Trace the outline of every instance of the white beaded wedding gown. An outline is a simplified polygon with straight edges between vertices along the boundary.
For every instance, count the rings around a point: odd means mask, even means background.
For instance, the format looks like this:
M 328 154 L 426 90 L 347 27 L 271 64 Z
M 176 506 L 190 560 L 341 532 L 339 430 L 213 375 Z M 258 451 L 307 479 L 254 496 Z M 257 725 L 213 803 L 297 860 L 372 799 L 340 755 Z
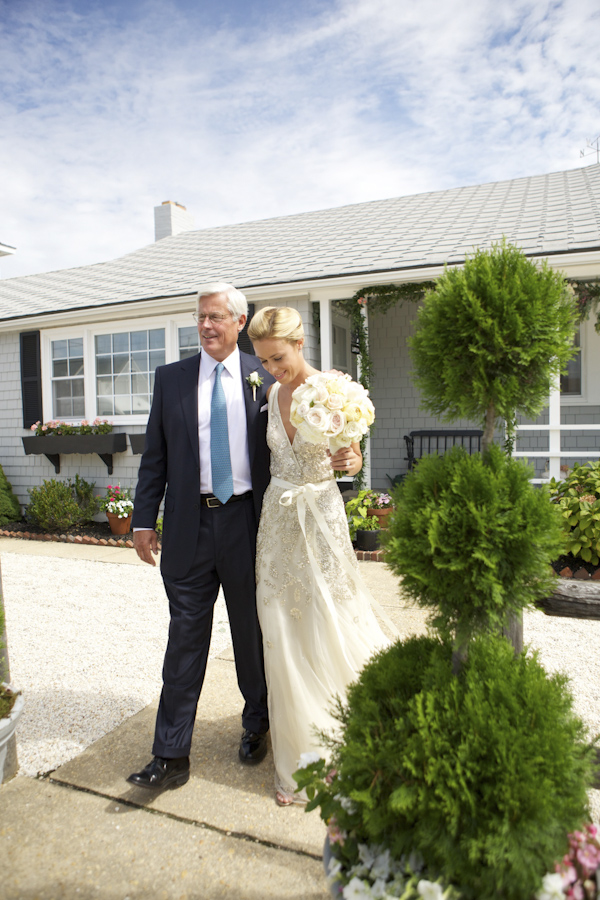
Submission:
M 267 438 L 271 453 L 271 481 L 265 493 L 258 534 L 256 568 L 258 613 L 263 637 L 270 726 L 276 773 L 276 789 L 291 795 L 297 786 L 292 777 L 302 752 L 315 751 L 327 757 L 314 730 L 335 730 L 336 723 L 330 713 L 336 695 L 344 696 L 347 685 L 352 682 L 375 651 L 389 644 L 373 613 L 370 596 L 361 583 L 349 533 L 343 501 L 324 446 L 307 443 L 297 431 L 291 445 L 279 411 L 277 383 L 270 390 Z

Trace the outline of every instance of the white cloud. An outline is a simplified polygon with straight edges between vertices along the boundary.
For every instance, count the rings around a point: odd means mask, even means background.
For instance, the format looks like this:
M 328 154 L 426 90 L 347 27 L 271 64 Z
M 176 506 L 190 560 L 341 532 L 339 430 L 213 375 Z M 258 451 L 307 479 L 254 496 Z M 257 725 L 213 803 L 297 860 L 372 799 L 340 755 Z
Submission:
M 18 254 L 2 263 L 2 277 L 105 260 L 153 241 L 152 207 L 169 198 L 186 205 L 201 227 L 579 166 L 579 149 L 600 130 L 597 114 L 600 74 L 596 74 L 595 49 L 598 16 L 592 0 L 544 3 L 515 0 L 502 4 L 488 0 L 422 0 L 419 4 L 390 0 L 343 0 L 287 7 L 278 17 L 266 1 L 254 3 L 255 24 L 239 23 L 234 8 L 143 0 L 118 19 L 113 6 L 96 6 L 84 14 L 73 0 L 24 1 L 10 11 L 0 42 L 5 74 L 0 111 L 7 136 L 0 147 L 0 167 L 11 176 L 3 185 L 2 242 L 18 246 Z

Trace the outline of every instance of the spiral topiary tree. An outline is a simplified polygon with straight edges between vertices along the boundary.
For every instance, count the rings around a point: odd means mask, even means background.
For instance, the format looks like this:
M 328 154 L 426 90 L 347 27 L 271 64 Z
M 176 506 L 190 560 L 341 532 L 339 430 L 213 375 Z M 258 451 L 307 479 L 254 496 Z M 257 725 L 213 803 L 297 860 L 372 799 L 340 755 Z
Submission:
M 373 658 L 336 708 L 341 734 L 330 736 L 331 761 L 310 760 L 294 776 L 309 798 L 308 810 L 319 807 L 329 829 L 335 876 L 344 886 L 344 896 L 394 896 L 412 900 L 428 897 L 468 900 L 529 900 L 568 846 L 568 832 L 580 828 L 588 814 L 586 789 L 592 784 L 592 751 L 584 725 L 575 714 L 566 676 L 546 674 L 535 653 L 515 653 L 499 632 L 509 619 L 550 588 L 550 561 L 562 545 L 560 512 L 545 489 L 532 486 L 529 467 L 492 443 L 498 419 L 514 420 L 517 413 L 537 414 L 547 400 L 551 380 L 570 356 L 576 311 L 562 277 L 528 261 L 520 251 L 503 243 L 468 260 L 463 270 L 448 270 L 424 301 L 411 349 L 426 408 L 449 419 L 466 417 L 482 421 L 485 429 L 484 452 L 470 456 L 462 448 L 423 459 L 394 492 L 396 506 L 386 538 L 386 562 L 403 579 L 403 587 L 421 606 L 430 608 L 437 634 L 400 641 Z
M 503 241 L 487 251 L 477 251 L 461 269 L 447 269 L 433 290 L 426 295 L 410 347 L 424 408 L 449 421 L 465 417 L 483 424 L 482 456 L 472 461 L 463 453 L 421 461 L 397 494 L 398 513 L 391 529 L 386 561 L 406 582 L 408 589 L 421 605 L 435 607 L 438 626 L 454 633 L 456 644 L 455 668 L 461 664 L 471 632 L 503 627 L 511 632 L 516 650 L 522 648 L 522 629 L 518 622 L 522 607 L 547 591 L 550 560 L 560 554 L 561 540 L 556 515 L 546 494 L 535 489 L 529 482 L 530 474 L 525 464 L 511 460 L 492 447 L 495 430 L 500 420 L 507 422 L 509 452 L 517 414 L 538 415 L 547 402 L 551 383 L 572 355 L 578 307 L 564 278 L 544 264 L 536 265 L 517 248 Z M 465 603 L 465 586 L 471 594 Z

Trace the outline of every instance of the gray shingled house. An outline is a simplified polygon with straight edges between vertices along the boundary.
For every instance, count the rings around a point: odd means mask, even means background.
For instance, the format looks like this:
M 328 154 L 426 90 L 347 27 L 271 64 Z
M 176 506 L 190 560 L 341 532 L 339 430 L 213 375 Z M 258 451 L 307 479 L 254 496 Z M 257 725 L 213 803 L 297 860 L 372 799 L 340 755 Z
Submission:
M 300 310 L 307 330 L 307 350 L 310 362 L 325 369 L 332 366 L 356 373 L 349 322 L 332 302 L 351 297 L 359 289 L 374 284 L 420 282 L 438 277 L 445 265 L 461 265 L 467 253 L 505 237 L 534 259 L 545 260 L 569 277 L 587 280 L 600 278 L 600 165 L 569 171 L 373 202 L 222 227 L 174 232 L 190 223 L 174 214 L 165 230 L 165 210 L 157 206 L 157 242 L 110 262 L 0 281 L 0 461 L 21 502 L 27 502 L 27 489 L 46 478 L 75 476 L 76 471 L 102 489 L 110 482 L 135 487 L 139 455 L 135 435 L 143 434 L 150 404 L 154 367 L 197 351 L 197 332 L 191 316 L 198 283 L 226 279 L 245 291 L 253 310 L 267 304 L 293 305 Z M 409 302 L 369 321 L 377 423 L 370 442 L 370 482 L 377 489 L 389 486 L 388 477 L 407 471 L 405 434 L 420 428 L 445 427 L 424 414 L 411 379 L 407 344 L 417 309 Z M 580 329 L 581 353 L 560 393 L 554 392 L 548 413 L 519 434 L 517 450 L 533 457 L 541 476 L 545 468 L 557 473 L 561 462 L 600 456 L 600 340 L 589 320 Z M 119 438 L 107 450 L 56 455 L 25 454 L 22 438 L 29 435 L 29 426 L 38 419 L 92 420 L 97 416 L 110 419 Z

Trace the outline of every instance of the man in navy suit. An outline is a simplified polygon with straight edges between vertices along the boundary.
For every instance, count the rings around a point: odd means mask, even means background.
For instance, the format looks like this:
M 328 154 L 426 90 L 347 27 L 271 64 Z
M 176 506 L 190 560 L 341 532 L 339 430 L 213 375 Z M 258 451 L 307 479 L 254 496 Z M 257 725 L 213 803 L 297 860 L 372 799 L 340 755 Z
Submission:
M 236 340 L 247 319 L 247 301 L 243 294 L 227 283 L 216 283 L 199 288 L 196 315 L 202 352 L 196 356 L 158 368 L 135 499 L 133 518 L 134 545 L 140 559 L 152 565 L 158 549 L 155 525 L 163 494 L 165 499 L 161 570 L 170 608 L 170 629 L 163 670 L 163 686 L 156 722 L 152 761 L 141 771 L 129 776 L 128 781 L 140 787 L 155 788 L 184 784 L 189 779 L 189 755 L 197 705 L 206 671 L 215 599 L 222 584 L 229 617 L 239 688 L 245 700 L 239 758 L 244 763 L 258 763 L 265 757 L 268 726 L 267 693 L 263 666 L 262 639 L 256 611 L 254 562 L 256 535 L 263 495 L 269 480 L 269 453 L 266 441 L 266 389 L 273 380 L 256 358 L 239 351 Z

